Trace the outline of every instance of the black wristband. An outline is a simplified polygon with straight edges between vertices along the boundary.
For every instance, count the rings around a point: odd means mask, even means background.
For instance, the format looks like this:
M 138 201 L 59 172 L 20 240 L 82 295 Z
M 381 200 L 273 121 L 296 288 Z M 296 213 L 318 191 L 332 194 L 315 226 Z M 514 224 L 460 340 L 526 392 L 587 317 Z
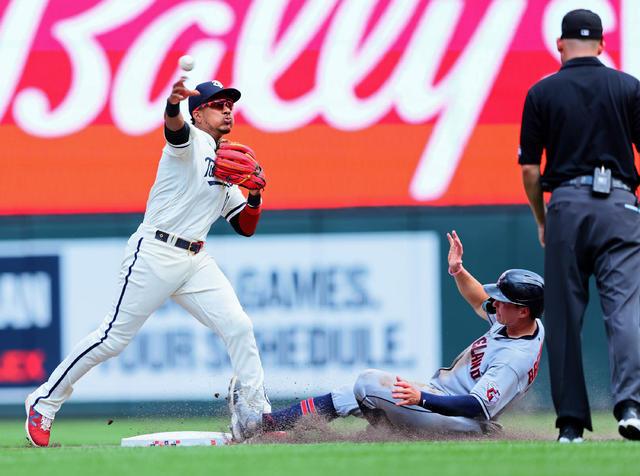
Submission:
M 261 203 L 261 194 L 253 195 L 254 194 L 249 194 L 247 200 L 247 205 L 252 208 L 256 208 L 260 207 Z
M 168 101 L 170 100 L 167 100 L 167 104 L 165 110 L 166 113 L 168 117 L 175 117 L 179 115 L 180 114 L 180 110 L 179 103 L 177 104 L 173 104 Z

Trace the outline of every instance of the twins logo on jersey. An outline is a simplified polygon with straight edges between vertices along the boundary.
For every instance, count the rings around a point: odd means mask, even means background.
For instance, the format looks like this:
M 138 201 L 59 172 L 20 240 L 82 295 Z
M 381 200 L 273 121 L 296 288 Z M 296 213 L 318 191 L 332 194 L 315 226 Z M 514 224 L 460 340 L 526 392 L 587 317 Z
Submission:
M 207 168 L 204 176 L 207 177 L 214 177 L 215 165 L 215 161 L 213 158 L 209 157 L 205 157 L 205 161 L 207 162 Z
M 207 162 L 207 168 L 205 172 L 204 177 L 215 177 L 214 173 L 215 171 L 215 160 L 209 157 L 205 157 L 205 161 Z M 220 180 L 208 180 L 208 184 L 212 186 L 215 185 L 220 185 L 228 187 L 231 187 L 231 184 Z

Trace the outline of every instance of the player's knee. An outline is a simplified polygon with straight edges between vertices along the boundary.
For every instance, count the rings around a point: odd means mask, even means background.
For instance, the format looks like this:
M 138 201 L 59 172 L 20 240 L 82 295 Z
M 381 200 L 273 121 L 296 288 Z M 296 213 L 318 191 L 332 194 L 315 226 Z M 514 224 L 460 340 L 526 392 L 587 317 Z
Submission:
M 391 375 L 376 369 L 368 369 L 361 373 L 355 382 L 353 392 L 363 417 L 372 425 L 390 425 L 385 409 L 379 406 L 380 400 L 380 396 L 384 391 L 385 384 L 393 382 Z
M 360 374 L 356 380 L 353 391 L 359 403 L 366 400 L 367 395 L 371 395 L 374 391 L 376 389 L 380 387 L 380 380 L 384 377 L 384 373 L 375 369 L 367 369 Z
M 253 335 L 253 323 L 244 311 L 241 311 L 236 313 L 233 317 L 232 321 L 232 325 L 228 327 L 225 331 L 226 337 L 240 337 L 249 335 Z
M 119 328 L 115 327 L 105 332 L 97 332 L 96 338 L 99 343 L 96 347 L 96 351 L 99 353 L 102 360 L 117 356 L 122 352 L 133 338 L 134 334 L 123 333 Z
M 110 339 L 109 336 L 97 347 L 97 350 L 101 350 L 104 355 L 104 359 L 105 359 L 117 356 L 124 350 L 128 343 L 119 341 L 112 337 Z

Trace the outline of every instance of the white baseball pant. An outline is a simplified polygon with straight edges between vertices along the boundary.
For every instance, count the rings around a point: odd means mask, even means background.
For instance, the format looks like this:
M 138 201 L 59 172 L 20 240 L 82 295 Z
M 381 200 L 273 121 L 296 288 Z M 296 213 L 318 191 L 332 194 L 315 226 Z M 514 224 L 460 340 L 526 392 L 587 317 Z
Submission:
M 111 309 L 100 326 L 77 344 L 66 358 L 52 373 L 48 380 L 29 396 L 30 402 L 42 414 L 52 419 L 63 404 L 71 395 L 75 382 L 97 364 L 119 354 L 129 343 L 150 314 L 154 312 L 169 297 L 221 337 L 226 346 L 234 373 L 242 382 L 244 394 L 251 405 L 262 412 L 270 412 L 271 408 L 264 392 L 264 374 L 250 319 L 243 310 L 231 285 L 210 255 L 202 249 L 197 255 L 174 246 L 175 238 L 171 237 L 167 243 L 155 239 L 155 229 L 142 224 L 129 240 L 121 268 L 118 285 L 119 291 L 114 300 Z

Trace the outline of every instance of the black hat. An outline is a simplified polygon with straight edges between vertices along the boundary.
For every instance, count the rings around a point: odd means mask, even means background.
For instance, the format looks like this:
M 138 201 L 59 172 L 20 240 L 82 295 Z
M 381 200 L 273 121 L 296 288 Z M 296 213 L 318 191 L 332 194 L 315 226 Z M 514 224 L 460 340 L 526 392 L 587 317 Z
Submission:
M 561 38 L 566 39 L 594 39 L 599 40 L 603 38 L 603 30 L 600 17 L 595 13 L 589 10 L 583 9 L 569 11 L 563 18 L 562 23 L 562 33 Z
M 202 104 L 210 101 L 216 98 L 230 98 L 234 103 L 238 101 L 241 95 L 239 90 L 232 88 L 225 88 L 219 81 L 215 80 L 214 81 L 210 81 L 197 85 L 195 89 L 201 93 L 198 95 L 190 96 L 188 102 L 190 115 L 193 115 L 193 111 Z
M 483 285 L 485 292 L 494 300 L 511 303 L 523 306 L 528 306 L 531 310 L 531 317 L 536 318 L 542 315 L 544 304 L 544 279 L 539 275 L 531 271 L 522 269 L 510 269 L 503 273 L 496 284 L 491 284 Z

